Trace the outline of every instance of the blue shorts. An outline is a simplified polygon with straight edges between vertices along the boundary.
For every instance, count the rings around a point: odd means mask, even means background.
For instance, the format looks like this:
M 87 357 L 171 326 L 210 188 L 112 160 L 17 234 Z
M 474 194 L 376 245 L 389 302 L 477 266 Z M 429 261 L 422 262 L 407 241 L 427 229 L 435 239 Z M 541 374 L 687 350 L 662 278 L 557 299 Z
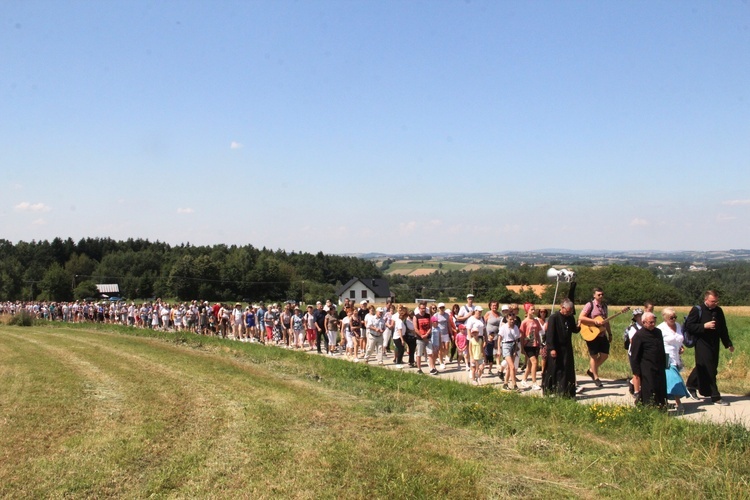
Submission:
M 513 342 L 501 342 L 502 350 L 502 354 L 503 358 L 515 355 L 517 351 L 517 344 L 514 340 Z
M 431 336 L 431 344 L 434 346 L 440 346 L 441 342 L 441 335 L 438 331 L 437 333 L 432 333 Z

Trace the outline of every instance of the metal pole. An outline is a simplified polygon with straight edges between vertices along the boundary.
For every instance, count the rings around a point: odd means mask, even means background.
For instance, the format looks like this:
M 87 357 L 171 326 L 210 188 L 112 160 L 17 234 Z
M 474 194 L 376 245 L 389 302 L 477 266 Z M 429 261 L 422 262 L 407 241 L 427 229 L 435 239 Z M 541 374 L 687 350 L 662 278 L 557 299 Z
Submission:
M 558 290 L 560 278 L 559 280 L 559 273 L 556 279 L 556 286 L 555 293 L 553 297 L 553 301 L 551 309 L 550 315 L 554 313 L 554 308 L 556 300 L 556 297 Z

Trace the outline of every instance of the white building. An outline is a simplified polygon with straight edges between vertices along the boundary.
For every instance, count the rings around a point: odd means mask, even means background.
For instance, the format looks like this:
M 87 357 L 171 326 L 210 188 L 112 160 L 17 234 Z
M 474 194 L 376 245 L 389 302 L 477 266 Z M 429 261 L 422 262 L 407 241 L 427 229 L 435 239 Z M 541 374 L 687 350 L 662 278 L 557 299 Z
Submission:
M 389 298 L 393 297 L 386 279 L 361 279 L 354 277 L 337 291 L 338 300 L 340 304 L 347 298 L 355 302 L 359 302 L 363 300 L 367 300 L 374 303 L 384 303 Z

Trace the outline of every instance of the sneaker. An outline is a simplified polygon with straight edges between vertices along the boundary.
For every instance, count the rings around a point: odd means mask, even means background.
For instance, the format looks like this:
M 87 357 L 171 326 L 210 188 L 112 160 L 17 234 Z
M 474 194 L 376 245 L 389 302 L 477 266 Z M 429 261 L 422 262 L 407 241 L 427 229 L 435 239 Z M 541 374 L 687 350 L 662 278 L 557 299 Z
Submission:
M 470 367 L 466 367 L 466 371 L 469 372 L 471 371 L 471 368 Z
M 541 390 L 541 387 L 539 385 L 535 384 L 534 385 L 533 384 L 531 388 L 534 392 L 535 391 Z
M 587 375 L 593 380 L 595 381 L 596 379 L 594 375 L 591 371 L 587 369 L 586 374 Z
M 446 367 L 444 363 L 441 362 L 440 366 L 440 370 L 443 371 L 444 371 Z
M 417 372 L 419 374 L 424 374 L 424 372 L 420 369 L 418 369 Z
M 604 385 L 603 384 L 600 379 L 599 380 L 598 378 L 594 380 L 596 387 L 600 388 Z
M 712 402 L 714 405 L 721 406 L 729 406 L 729 403 L 723 400 L 724 399 L 720 399 Z
M 507 384 L 503 384 L 502 386 L 502 390 L 507 392 L 511 391 L 511 390 Z
M 398 369 L 403 369 L 405 365 L 403 364 L 395 364 L 394 367 Z
M 581 386 L 577 386 L 575 390 L 576 395 L 577 394 L 581 394 L 580 393 L 584 392 L 585 388 L 586 387 Z
M 379 366 L 383 366 L 384 363 L 381 361 L 379 362 L 378 363 Z
M 692 387 L 687 387 L 687 391 L 690 398 L 695 400 L 699 399 L 699 397 L 697 393 L 697 389 Z
M 529 385 L 526 381 L 522 381 L 520 384 L 521 387 L 524 388 L 528 388 L 529 386 Z
M 439 373 L 437 369 L 434 368 L 429 371 L 429 373 L 432 375 L 438 375 L 438 373 Z
M 354 362 L 356 363 L 360 361 L 360 359 L 358 358 L 354 358 L 353 361 Z

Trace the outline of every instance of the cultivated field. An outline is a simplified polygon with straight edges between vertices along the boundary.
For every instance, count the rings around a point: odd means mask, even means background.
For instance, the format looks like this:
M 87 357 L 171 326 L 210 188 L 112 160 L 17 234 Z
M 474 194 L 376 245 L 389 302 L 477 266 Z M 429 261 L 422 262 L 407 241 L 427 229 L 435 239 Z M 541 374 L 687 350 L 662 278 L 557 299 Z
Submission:
M 659 497 L 740 498 L 748 493 L 750 433 L 740 426 L 708 426 L 666 417 L 658 412 L 624 407 L 583 406 L 563 399 L 526 397 L 278 348 L 182 334 L 156 333 L 124 327 L 0 326 L 0 494 L 3 498 L 200 497 L 225 498 L 491 498 L 517 496 L 537 498 Z
M 464 263 L 434 260 L 415 261 L 403 260 L 392 262 L 384 274 L 394 274 L 414 276 L 422 276 L 431 274 L 438 271 L 448 271 L 452 270 L 465 271 L 469 271 L 481 269 L 498 269 L 504 267 L 502 265 L 488 264 Z

